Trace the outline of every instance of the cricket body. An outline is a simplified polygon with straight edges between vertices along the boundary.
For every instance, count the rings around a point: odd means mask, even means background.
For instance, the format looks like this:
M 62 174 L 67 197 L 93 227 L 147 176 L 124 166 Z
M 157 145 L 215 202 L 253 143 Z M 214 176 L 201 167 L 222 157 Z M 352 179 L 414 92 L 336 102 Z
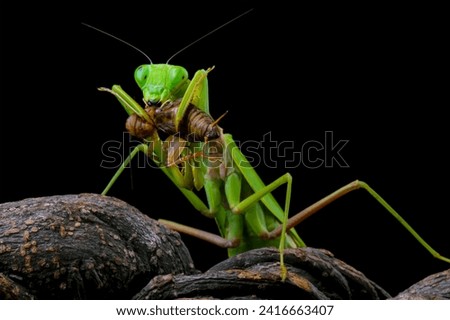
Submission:
M 134 113 L 130 115 L 126 121 L 125 126 L 128 132 L 132 135 L 141 139 L 144 139 L 154 134 L 155 130 L 157 130 L 156 123 L 154 120 L 156 116 L 154 116 L 156 109 L 155 107 L 146 107 L 145 111 L 151 120 L 150 122 L 144 120 Z
M 192 104 L 189 104 L 186 111 L 177 128 L 176 127 L 176 121 L 175 121 L 181 101 L 177 100 L 178 101 L 165 103 L 160 107 L 155 110 L 154 117 L 157 129 L 170 135 L 178 134 L 186 140 L 192 142 L 201 142 L 207 140 L 213 140 L 219 138 L 221 134 L 220 129 L 217 124 L 219 119 L 215 120 L 208 114 Z
M 170 135 L 177 134 L 186 140 L 192 142 L 208 140 L 213 140 L 219 138 L 221 133 L 216 121 L 208 114 L 191 104 L 189 106 L 179 126 L 178 133 L 175 128 L 175 119 L 181 100 L 179 99 L 175 101 L 169 101 L 160 107 L 148 106 L 144 109 L 151 121 L 149 122 L 134 113 L 130 115 L 126 122 L 125 127 L 130 134 L 136 137 L 143 139 L 152 135 L 155 129 Z
M 376 192 L 367 183 L 356 180 L 346 185 L 289 218 L 289 211 L 292 183 L 291 175 L 286 173 L 271 183 L 266 185 L 240 150 L 230 134 L 225 133 L 210 116 L 209 108 L 207 76 L 212 69 L 198 70 L 190 80 L 187 70 L 180 66 L 150 63 L 136 68 L 135 79 L 142 92 L 146 106 L 145 110 L 118 85 L 114 85 L 112 89 L 98 88 L 114 94 L 130 117 L 127 121 L 127 128 L 131 134 L 143 139 L 143 143 L 137 146 L 125 160 L 102 193 L 106 195 L 114 183 L 136 154 L 142 152 L 152 159 L 182 193 L 195 209 L 205 216 L 216 220 L 221 236 L 166 220 L 159 220 L 164 224 L 177 231 L 197 237 L 227 249 L 230 256 L 255 248 L 270 246 L 278 247 L 280 252 L 280 276 L 283 281 L 288 275 L 282 254 L 285 248 L 305 247 L 305 243 L 296 232 L 294 227 L 325 206 L 346 194 L 357 189 L 364 189 L 410 232 L 420 244 L 436 258 L 450 263 L 450 259 L 439 254 Z M 285 184 L 286 194 L 283 207 L 277 202 L 271 192 Z M 175 146 L 181 146 L 181 141 L 187 141 L 187 152 L 176 152 L 165 146 L 164 142 L 176 142 Z M 161 140 L 158 131 L 171 135 L 166 141 Z M 206 204 L 198 195 L 199 190 L 204 190 L 206 197 Z M 215 152 L 208 152 L 208 147 L 213 147 Z M 179 139 L 173 139 L 174 135 L 178 135 Z M 163 160 L 169 158 L 173 160 L 168 162 Z

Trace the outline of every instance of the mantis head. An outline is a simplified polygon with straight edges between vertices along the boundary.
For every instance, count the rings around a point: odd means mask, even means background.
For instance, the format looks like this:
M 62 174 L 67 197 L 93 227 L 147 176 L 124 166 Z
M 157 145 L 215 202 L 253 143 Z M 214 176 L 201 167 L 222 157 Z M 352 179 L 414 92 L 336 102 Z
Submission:
M 182 97 L 189 84 L 188 73 L 186 69 L 180 66 L 165 64 L 146 64 L 138 67 L 135 72 L 135 80 L 142 91 L 145 102 L 151 104 L 163 103 L 169 100 L 173 101 L 174 100 Z

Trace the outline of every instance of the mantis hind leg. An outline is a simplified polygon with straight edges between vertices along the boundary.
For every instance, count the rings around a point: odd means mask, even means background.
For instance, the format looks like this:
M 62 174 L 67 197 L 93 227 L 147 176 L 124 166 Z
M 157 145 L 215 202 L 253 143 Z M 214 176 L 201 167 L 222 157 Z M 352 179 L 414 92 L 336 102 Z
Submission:
M 428 244 L 395 210 L 374 190 L 366 183 L 362 181 L 356 180 L 346 185 L 308 207 L 303 210 L 292 217 L 287 221 L 286 226 L 288 230 L 294 227 L 330 203 L 350 192 L 359 189 L 364 189 L 386 209 L 394 218 L 398 220 L 401 224 L 434 258 L 450 263 L 450 259 L 441 255 Z M 272 237 L 276 237 L 283 233 L 283 229 L 279 227 L 273 230 L 270 235 Z

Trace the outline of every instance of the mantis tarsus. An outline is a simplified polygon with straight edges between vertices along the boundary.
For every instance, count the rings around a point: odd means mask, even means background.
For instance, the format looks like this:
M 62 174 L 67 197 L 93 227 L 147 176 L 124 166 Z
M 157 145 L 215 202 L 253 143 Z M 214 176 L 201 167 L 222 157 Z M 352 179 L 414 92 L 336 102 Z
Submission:
M 288 172 L 268 185 L 264 184 L 262 180 L 239 149 L 230 134 L 222 134 L 218 140 L 221 146 L 221 157 L 209 159 L 207 155 L 199 160 L 194 158 L 185 161 L 182 171 L 177 164 L 167 165 L 162 159 L 167 158 L 167 151 L 156 130 L 153 130 L 143 143 L 135 148 L 121 166 L 102 193 L 106 194 L 124 169 L 138 152 L 143 152 L 153 160 L 179 189 L 193 206 L 205 216 L 216 219 L 221 236 L 219 236 L 165 220 L 160 221 L 175 230 L 195 236 L 228 249 L 228 254 L 232 256 L 244 251 L 265 246 L 278 246 L 280 251 L 281 276 L 284 280 L 287 274 L 283 259 L 283 251 L 285 247 L 301 247 L 306 245 L 293 228 L 298 224 L 325 206 L 351 191 L 361 188 L 367 191 L 403 225 L 434 257 L 450 263 L 450 259 L 442 256 L 423 240 L 409 224 L 367 184 L 361 181 L 351 182 L 290 218 L 289 211 L 292 183 L 292 177 Z M 173 120 L 174 134 L 178 131 L 180 125 L 190 104 L 209 114 L 207 75 L 211 69 L 197 71 L 190 81 L 187 72 L 183 67 L 166 64 L 151 64 L 140 66 L 135 73 L 135 79 L 142 91 L 145 104 L 161 107 L 166 103 L 181 99 L 176 115 Z M 154 122 L 136 101 L 117 85 L 110 89 L 102 89 L 115 95 L 129 115 L 136 114 L 148 123 Z M 283 209 L 270 192 L 283 185 L 287 187 Z M 198 190 L 204 189 L 207 199 L 206 203 L 194 192 L 194 187 Z M 191 144 L 197 148 L 204 149 L 204 142 Z

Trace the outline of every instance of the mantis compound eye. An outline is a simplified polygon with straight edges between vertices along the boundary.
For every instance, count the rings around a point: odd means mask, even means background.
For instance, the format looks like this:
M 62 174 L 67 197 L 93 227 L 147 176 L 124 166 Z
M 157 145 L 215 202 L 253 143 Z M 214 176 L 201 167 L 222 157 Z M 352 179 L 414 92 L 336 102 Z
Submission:
M 144 85 L 145 85 L 150 72 L 150 68 L 148 67 L 151 65 L 142 65 L 138 67 L 135 72 L 135 80 L 141 89 Z
M 178 66 L 172 66 L 170 70 L 169 75 L 170 82 L 174 87 L 180 84 L 188 79 L 188 73 L 186 69 L 182 67 Z

